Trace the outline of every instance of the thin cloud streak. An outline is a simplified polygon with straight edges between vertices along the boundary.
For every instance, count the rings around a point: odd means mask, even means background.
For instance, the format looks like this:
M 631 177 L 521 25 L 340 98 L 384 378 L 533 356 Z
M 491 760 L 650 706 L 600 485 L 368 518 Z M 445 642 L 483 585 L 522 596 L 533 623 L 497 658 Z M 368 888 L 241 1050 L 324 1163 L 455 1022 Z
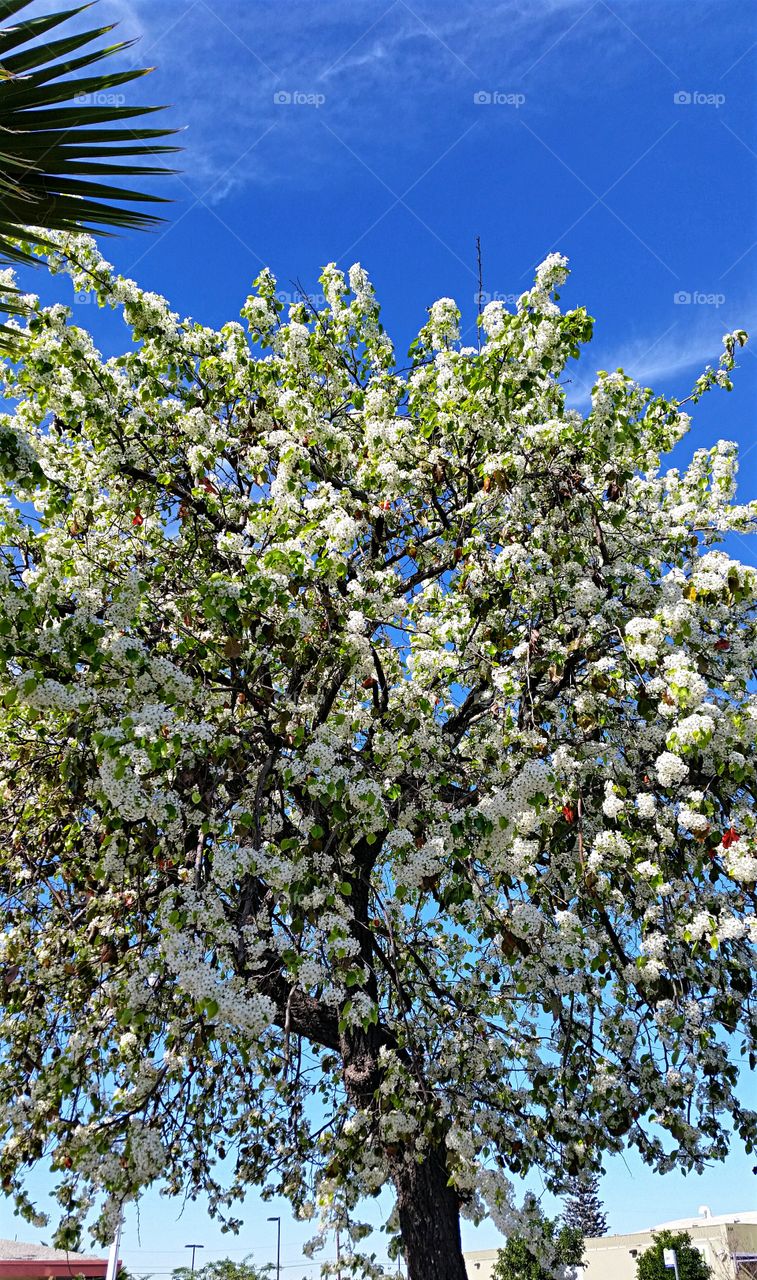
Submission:
M 559 75 L 588 0 L 504 0 L 486 8 L 486 21 L 475 22 L 446 0 L 434 5 L 389 0 L 377 13 L 376 5 L 335 0 L 325 9 L 300 2 L 286 7 L 264 5 L 223 7 L 221 0 L 175 0 L 156 6 L 153 0 L 100 0 L 102 20 L 119 22 L 122 38 L 139 37 L 131 59 L 158 65 L 148 92 L 173 103 L 173 113 L 189 130 L 183 167 L 188 184 L 205 187 L 230 170 L 236 156 L 246 151 L 248 133 L 255 136 L 275 120 L 276 140 L 245 169 L 219 185 L 211 200 L 218 203 L 241 187 L 296 182 L 300 188 L 322 180 L 322 166 L 332 155 L 310 118 L 318 109 L 305 106 L 278 107 L 273 98 L 278 91 L 326 95 L 321 111 L 340 135 L 361 144 L 381 140 L 400 103 L 403 118 L 394 120 L 397 150 L 411 156 L 431 145 L 435 135 L 434 102 L 447 93 L 452 114 L 467 112 L 477 89 L 517 90 L 529 75 L 529 90 L 534 89 L 534 65 Z M 616 43 L 624 37 L 614 16 L 600 6 L 594 8 L 592 38 Z M 418 86 L 427 86 L 428 94 L 417 94 Z M 608 78 L 618 71 L 608 64 Z
M 738 306 L 729 306 L 729 318 L 718 323 L 710 318 L 693 326 L 678 318 L 656 335 L 641 337 L 610 350 L 604 357 L 600 348 L 592 345 L 581 361 L 591 361 L 591 371 L 582 376 L 581 364 L 572 366 L 569 375 L 572 379 L 567 390 L 567 402 L 570 407 L 584 408 L 588 402 L 597 369 L 612 371 L 621 368 L 638 383 L 662 389 L 674 379 L 687 372 L 696 377 L 708 365 L 716 366 L 722 353 L 722 335 L 735 328 L 745 328 L 748 332 L 757 333 L 757 313 L 752 304 L 746 304 L 741 312 Z

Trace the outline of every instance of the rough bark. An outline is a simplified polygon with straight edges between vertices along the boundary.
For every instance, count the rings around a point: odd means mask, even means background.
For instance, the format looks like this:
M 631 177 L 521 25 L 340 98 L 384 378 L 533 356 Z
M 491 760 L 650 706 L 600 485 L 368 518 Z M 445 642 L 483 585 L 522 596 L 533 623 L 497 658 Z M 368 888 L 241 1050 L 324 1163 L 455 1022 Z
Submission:
M 392 1175 L 397 1194 L 397 1204 L 408 1280 L 467 1280 L 460 1234 L 459 1201 L 455 1189 L 448 1186 L 448 1174 L 443 1154 L 435 1150 L 428 1153 L 422 1165 L 417 1163 L 411 1151 L 406 1151 L 392 1163 Z

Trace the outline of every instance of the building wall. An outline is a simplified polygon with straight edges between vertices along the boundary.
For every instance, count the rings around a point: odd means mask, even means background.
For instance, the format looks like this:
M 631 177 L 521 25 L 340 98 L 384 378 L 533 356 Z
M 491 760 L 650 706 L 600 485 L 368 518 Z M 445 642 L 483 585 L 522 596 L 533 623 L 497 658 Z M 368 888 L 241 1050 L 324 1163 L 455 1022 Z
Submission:
M 730 1254 L 751 1255 L 751 1261 L 746 1260 L 740 1264 L 736 1273 L 739 1280 L 753 1280 L 757 1275 L 757 1224 L 738 1222 L 728 1225 L 727 1231 Z
M 636 1280 L 636 1259 L 655 1242 L 652 1232 L 639 1232 L 626 1235 L 617 1235 L 587 1240 L 582 1280 Z M 712 1270 L 714 1280 L 735 1280 L 735 1272 L 731 1263 L 726 1227 L 722 1224 L 687 1228 L 693 1244 L 697 1247 Z
M 43 1263 L 34 1263 L 33 1267 L 23 1260 L 19 1263 L 15 1263 L 11 1260 L 0 1263 L 0 1280 L 104 1280 L 105 1274 L 105 1266 L 96 1272 L 89 1266 L 83 1266 L 72 1263 L 64 1269 L 59 1266 L 54 1269 L 48 1264 Z
M 708 1224 L 705 1219 L 701 1224 L 686 1226 L 686 1230 L 712 1270 L 712 1280 L 744 1280 L 757 1274 L 757 1267 L 737 1270 L 731 1259 L 732 1253 L 757 1254 L 757 1224 L 712 1222 Z M 580 1272 L 581 1280 L 636 1280 L 636 1258 L 654 1243 L 653 1232 L 638 1232 L 625 1235 L 611 1235 L 585 1241 L 584 1265 Z M 483 1250 L 466 1253 L 465 1258 L 469 1280 L 490 1280 L 498 1250 Z
M 484 1250 L 469 1252 L 464 1255 L 469 1280 L 491 1280 L 492 1273 L 498 1250 Z

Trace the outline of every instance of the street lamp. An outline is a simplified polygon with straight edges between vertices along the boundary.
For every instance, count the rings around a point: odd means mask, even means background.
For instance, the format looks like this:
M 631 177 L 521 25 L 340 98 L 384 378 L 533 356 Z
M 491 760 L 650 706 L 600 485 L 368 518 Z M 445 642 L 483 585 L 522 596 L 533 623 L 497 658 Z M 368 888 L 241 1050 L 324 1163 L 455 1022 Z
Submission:
M 268 1217 L 267 1221 L 276 1222 L 277 1224 L 277 1251 L 276 1274 L 276 1280 L 280 1280 L 280 1269 L 281 1271 L 280 1258 L 281 1230 L 281 1217 Z
M 193 1274 L 195 1267 L 195 1254 L 196 1250 L 204 1248 L 204 1245 L 200 1244 L 186 1244 L 185 1247 L 192 1250 L 191 1265 L 191 1271 Z

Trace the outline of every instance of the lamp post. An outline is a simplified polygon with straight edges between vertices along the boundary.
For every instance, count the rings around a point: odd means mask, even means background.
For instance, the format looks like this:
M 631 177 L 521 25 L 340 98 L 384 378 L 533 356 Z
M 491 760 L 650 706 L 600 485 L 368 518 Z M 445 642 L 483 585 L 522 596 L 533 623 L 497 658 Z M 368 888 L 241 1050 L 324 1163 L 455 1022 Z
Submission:
M 281 1217 L 268 1217 L 267 1221 L 276 1222 L 277 1224 L 277 1251 L 276 1274 L 276 1280 L 280 1280 L 280 1272 L 281 1268 L 280 1259 L 281 1229 Z
M 204 1245 L 200 1244 L 186 1244 L 185 1247 L 192 1250 L 191 1265 L 191 1273 L 193 1273 L 195 1268 L 195 1254 L 196 1250 L 204 1248 Z

